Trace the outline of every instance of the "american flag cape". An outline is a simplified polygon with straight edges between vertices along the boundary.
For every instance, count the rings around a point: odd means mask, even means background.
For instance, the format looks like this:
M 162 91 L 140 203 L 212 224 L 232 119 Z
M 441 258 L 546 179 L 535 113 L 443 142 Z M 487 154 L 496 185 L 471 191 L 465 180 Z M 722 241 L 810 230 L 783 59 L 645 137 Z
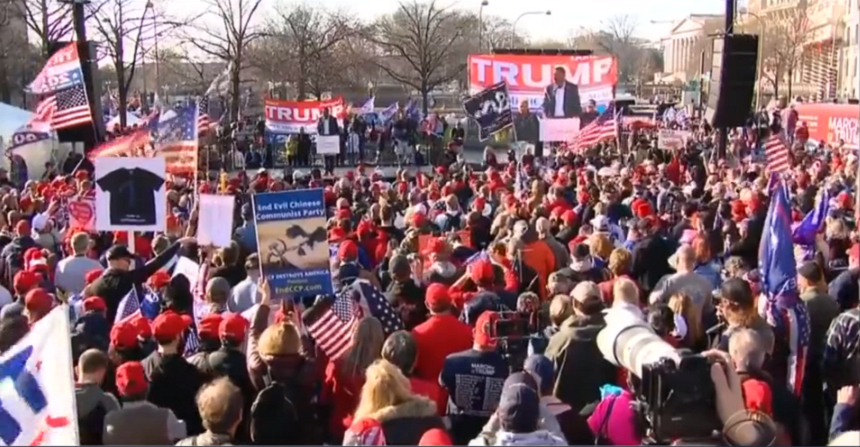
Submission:
M 402 321 L 381 292 L 366 280 L 358 279 L 340 290 L 334 299 L 324 299 L 306 311 L 303 316 L 303 323 L 309 333 L 323 352 L 332 360 L 342 357 L 352 345 L 353 332 L 359 320 L 365 316 L 373 316 L 380 320 L 386 335 L 404 328 Z
M 773 328 L 775 340 L 787 342 L 788 348 L 788 358 L 786 384 L 795 395 L 800 396 L 808 354 L 810 330 L 808 312 L 805 304 L 800 298 L 796 279 L 797 273 L 792 240 L 790 208 L 785 187 L 781 185 L 774 190 L 764 225 L 764 229 L 759 250 L 759 266 L 762 290 L 767 296 L 765 311 L 765 318 Z

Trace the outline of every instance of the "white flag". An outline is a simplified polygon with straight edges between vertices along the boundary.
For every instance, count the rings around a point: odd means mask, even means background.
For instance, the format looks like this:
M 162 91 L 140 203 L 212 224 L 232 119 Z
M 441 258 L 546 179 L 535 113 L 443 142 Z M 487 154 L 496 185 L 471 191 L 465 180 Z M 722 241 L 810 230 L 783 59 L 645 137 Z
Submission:
M 36 324 L 25 337 L 0 357 L 0 445 L 79 445 L 79 441 L 75 400 L 75 390 L 68 315 L 69 309 L 65 306 L 58 306 Z

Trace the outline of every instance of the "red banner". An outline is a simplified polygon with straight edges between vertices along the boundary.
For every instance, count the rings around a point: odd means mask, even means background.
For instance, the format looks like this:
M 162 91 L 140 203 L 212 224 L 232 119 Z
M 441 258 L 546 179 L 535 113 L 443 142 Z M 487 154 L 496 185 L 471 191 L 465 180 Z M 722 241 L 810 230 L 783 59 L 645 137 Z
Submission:
M 292 101 L 269 99 L 265 100 L 266 127 L 271 132 L 282 134 L 298 133 L 303 127 L 305 134 L 317 134 L 317 123 L 325 108 L 329 108 L 331 115 L 338 119 L 345 119 L 348 113 L 341 97 L 330 100 L 322 101 Z
M 508 82 L 509 92 L 515 104 L 528 99 L 531 108 L 538 108 L 542 105 L 546 87 L 553 82 L 554 71 L 558 67 L 565 67 L 568 81 L 578 86 L 582 103 L 592 99 L 599 103 L 605 103 L 612 99 L 613 89 L 618 77 L 616 60 L 610 56 L 501 55 L 484 55 L 469 55 L 469 81 L 470 93 L 474 94 L 488 87 L 505 80 Z
M 799 122 L 807 122 L 811 139 L 831 143 L 836 143 L 842 140 L 848 147 L 857 148 L 860 143 L 860 133 L 858 133 L 858 115 L 860 115 L 860 105 L 820 103 L 798 104 L 794 107 L 798 113 Z

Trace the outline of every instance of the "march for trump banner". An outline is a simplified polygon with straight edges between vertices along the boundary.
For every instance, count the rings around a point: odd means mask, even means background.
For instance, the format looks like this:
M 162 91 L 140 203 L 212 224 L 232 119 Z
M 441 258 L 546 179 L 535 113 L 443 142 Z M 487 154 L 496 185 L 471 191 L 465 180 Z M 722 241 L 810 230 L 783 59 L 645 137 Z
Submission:
M 266 99 L 265 104 L 265 111 L 266 115 L 265 122 L 267 131 L 276 134 L 288 134 L 299 133 L 302 128 L 306 134 L 316 134 L 318 121 L 324 110 L 328 108 L 332 116 L 339 120 L 345 119 L 347 115 L 347 109 L 342 98 L 336 98 L 331 100 L 319 101 L 293 101 Z
M 511 105 L 506 82 L 501 82 L 490 87 L 466 99 L 462 105 L 466 114 L 477 122 L 479 129 L 479 139 L 483 141 L 502 130 L 513 125 Z
M 47 315 L 32 326 L 29 333 L 0 357 L 0 412 L 0 439 L 3 445 L 79 445 L 74 382 L 68 306 L 57 306 Z
M 322 188 L 252 195 L 261 269 L 271 288 L 274 298 L 289 298 L 296 299 L 307 296 L 324 295 L 333 293 L 333 285 L 331 276 L 329 247 L 324 200 Z

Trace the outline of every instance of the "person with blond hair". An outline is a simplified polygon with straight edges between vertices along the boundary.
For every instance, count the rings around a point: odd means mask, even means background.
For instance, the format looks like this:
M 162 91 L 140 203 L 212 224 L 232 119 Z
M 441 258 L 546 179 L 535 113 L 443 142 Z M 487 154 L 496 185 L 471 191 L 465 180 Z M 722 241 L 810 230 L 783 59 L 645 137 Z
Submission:
M 436 404 L 428 398 L 414 394 L 411 390 L 409 381 L 398 367 L 386 360 L 378 360 L 366 369 L 366 380 L 361 389 L 359 401 L 353 417 L 353 422 L 345 434 L 342 445 L 417 445 L 424 433 L 432 429 L 445 429 L 444 421 L 437 414 Z
M 610 279 L 599 284 L 603 300 L 607 306 L 611 306 L 614 301 L 613 288 L 616 281 L 620 278 L 624 278 L 631 279 L 630 275 L 632 264 L 632 255 L 626 248 L 614 248 L 608 256 L 608 270 L 610 275 Z
M 669 308 L 674 312 L 675 328 L 672 335 L 680 341 L 682 346 L 699 352 L 707 347 L 707 340 L 705 330 L 703 323 L 701 309 L 694 305 L 690 296 L 683 293 L 676 293 L 669 299 L 668 304 Z
M 333 441 L 340 442 L 345 429 L 351 425 L 353 418 L 353 411 L 357 406 L 361 388 L 366 381 L 366 369 L 375 361 L 380 358 L 383 345 L 385 340 L 382 323 L 374 317 L 363 317 L 355 326 L 350 347 L 344 355 L 331 361 L 326 368 L 320 400 L 323 405 L 330 405 L 332 408 L 328 428 Z

